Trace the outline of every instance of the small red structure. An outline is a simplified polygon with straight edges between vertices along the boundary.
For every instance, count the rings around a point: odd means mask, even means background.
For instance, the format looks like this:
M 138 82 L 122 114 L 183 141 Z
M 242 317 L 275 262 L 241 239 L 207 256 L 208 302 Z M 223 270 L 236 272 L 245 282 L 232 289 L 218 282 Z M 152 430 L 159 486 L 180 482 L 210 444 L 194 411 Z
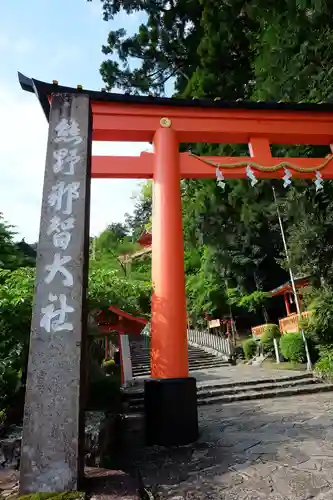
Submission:
M 272 297 L 283 296 L 285 304 L 287 316 L 293 314 L 291 311 L 291 304 L 294 304 L 294 300 L 295 302 L 292 286 L 292 282 L 288 281 L 270 292 Z M 300 277 L 294 279 L 295 287 L 297 291 L 309 285 L 309 277 Z M 298 298 L 301 309 L 302 307 L 302 293 L 298 293 Z
M 121 334 L 140 334 L 143 329 L 148 322 L 148 320 L 144 318 L 140 317 L 136 317 L 113 306 L 109 306 L 108 310 L 111 311 L 111 315 L 104 311 L 97 313 L 95 318 L 98 324 L 98 327 L 101 333 L 106 334 L 113 333 L 113 332 Z
M 133 253 L 129 254 L 121 255 L 120 260 L 124 263 L 129 263 L 136 259 L 152 252 L 152 236 L 151 232 L 147 231 L 144 231 L 140 236 L 137 241 L 137 243 L 141 245 L 142 249 Z
M 279 325 L 281 333 L 291 333 L 299 330 L 299 318 L 297 312 L 291 310 L 293 304 L 295 308 L 295 300 L 291 280 L 272 290 L 270 293 L 272 297 L 283 296 L 285 304 L 287 316 L 279 320 Z M 302 309 L 302 293 L 297 292 L 309 285 L 310 277 L 306 276 L 304 277 L 299 277 L 294 279 L 294 282 L 301 311 Z M 254 337 L 259 339 L 263 333 L 266 325 L 264 324 L 252 328 L 252 333 Z M 311 312 L 305 311 L 301 313 L 302 319 L 307 318 Z
M 136 317 L 113 306 L 109 306 L 108 310 L 112 313 L 111 314 L 105 311 L 99 311 L 95 316 L 100 333 L 105 337 L 105 359 L 108 359 L 110 354 L 109 349 L 109 340 L 108 336 L 112 333 L 118 334 L 118 342 L 120 354 L 121 376 L 122 385 L 125 381 L 124 368 L 125 358 L 130 353 L 123 353 L 121 335 L 135 334 L 139 335 L 147 324 L 148 320 L 141 317 Z
M 279 326 L 282 333 L 290 333 L 299 331 L 299 317 L 296 311 L 291 311 L 293 304 L 295 308 L 295 299 L 292 287 L 292 283 L 289 281 L 275 289 L 270 292 L 273 298 L 274 297 L 283 295 L 286 309 L 287 317 L 283 318 L 279 320 Z M 304 277 L 299 277 L 294 279 L 295 286 L 300 309 L 302 311 L 302 301 L 303 297 L 301 292 L 298 292 L 308 286 L 310 278 L 308 275 Z M 301 314 L 301 318 L 304 319 L 308 318 L 311 313 L 308 311 L 303 311 Z
M 141 246 L 146 248 L 150 248 L 152 244 L 152 234 L 150 231 L 146 231 L 146 229 L 140 236 L 138 240 L 137 241 Z

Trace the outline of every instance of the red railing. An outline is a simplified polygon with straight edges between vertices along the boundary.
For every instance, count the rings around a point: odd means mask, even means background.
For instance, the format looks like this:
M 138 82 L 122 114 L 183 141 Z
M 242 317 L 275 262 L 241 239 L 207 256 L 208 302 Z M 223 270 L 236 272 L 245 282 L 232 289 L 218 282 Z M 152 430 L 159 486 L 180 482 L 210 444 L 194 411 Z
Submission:
M 257 327 L 252 327 L 252 335 L 256 338 L 260 338 L 263 333 L 266 326 L 266 324 L 262 324 L 264 325 L 255 326 Z
M 280 330 L 282 334 L 289 333 L 298 332 L 300 328 L 299 323 L 299 317 L 297 313 L 294 313 L 280 320 L 279 321 Z M 311 315 L 311 311 L 306 311 L 302 313 L 301 314 L 301 318 L 302 320 L 307 319 Z
M 279 320 L 279 324 L 280 330 L 282 334 L 288 333 L 299 332 L 299 318 L 297 312 Z M 266 324 L 262 324 L 251 328 L 252 334 L 254 338 L 260 338 L 264 331 Z M 301 314 L 301 319 L 306 319 L 310 317 L 312 311 L 306 311 Z

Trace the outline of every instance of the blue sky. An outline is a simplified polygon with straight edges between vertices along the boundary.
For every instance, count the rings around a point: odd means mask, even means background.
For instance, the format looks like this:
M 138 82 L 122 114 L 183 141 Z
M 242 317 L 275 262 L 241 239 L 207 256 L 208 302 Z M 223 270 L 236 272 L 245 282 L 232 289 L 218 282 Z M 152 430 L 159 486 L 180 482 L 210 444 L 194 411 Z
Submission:
M 60 84 L 71 86 L 82 84 L 85 88 L 98 89 L 104 86 L 99 73 L 99 66 L 104 57 L 100 50 L 110 30 L 124 27 L 130 32 L 134 32 L 143 18 L 136 14 L 131 16 L 121 13 L 111 22 L 106 23 L 102 19 L 101 2 L 97 0 L 88 3 L 84 0 L 0 0 L 1 7 L 0 28 L 0 151 L 1 158 L 0 185 L 0 210 L 7 221 L 16 226 L 18 239 L 23 237 L 30 243 L 38 240 L 42 186 L 45 162 L 47 129 L 47 124 L 35 95 L 21 91 L 17 78 L 17 70 L 27 76 L 46 81 L 58 80 Z M 102 231 L 108 223 L 123 220 L 125 213 L 133 209 L 132 194 L 138 190 L 138 180 L 92 180 L 91 218 L 91 234 L 95 235 Z M 93 154 L 135 155 L 150 147 L 147 143 L 93 143 Z

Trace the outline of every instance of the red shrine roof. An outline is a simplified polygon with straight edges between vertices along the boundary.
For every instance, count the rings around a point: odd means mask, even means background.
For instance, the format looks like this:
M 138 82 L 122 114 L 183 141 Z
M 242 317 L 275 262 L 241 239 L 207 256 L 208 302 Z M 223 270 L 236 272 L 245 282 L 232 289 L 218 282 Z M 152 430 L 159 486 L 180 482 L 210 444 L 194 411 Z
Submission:
M 152 233 L 149 231 L 144 231 L 140 236 L 137 241 L 141 246 L 146 247 L 150 247 L 152 243 Z
M 110 92 L 104 90 L 100 91 L 84 90 L 80 84 L 75 88 L 57 85 L 59 84 L 55 81 L 48 83 L 27 77 L 18 71 L 18 78 L 22 89 L 29 92 L 35 93 L 44 111 L 46 117 L 48 120 L 50 109 L 49 96 L 54 93 L 79 93 L 88 94 L 92 101 L 99 102 L 103 102 L 148 105 L 195 108 L 229 109 L 248 110 L 265 110 L 290 111 L 333 112 L 333 103 L 312 103 L 272 102 L 260 101 L 262 102 L 236 100 L 238 101 L 227 101 L 223 100 L 218 97 L 214 99 L 200 98 L 187 99 L 160 97 L 121 94 Z
M 140 317 L 136 317 L 126 312 L 121 310 L 114 306 L 109 306 L 109 311 L 114 314 L 109 314 L 104 311 L 100 311 L 96 316 L 96 320 L 100 331 L 105 334 L 115 332 L 123 334 L 140 334 L 148 322 L 148 320 L 144 318 Z
M 272 296 L 278 296 L 283 295 L 287 293 L 293 293 L 291 281 L 289 281 L 276 288 L 270 292 Z M 306 287 L 309 283 L 309 281 L 310 277 L 308 276 L 306 277 L 299 277 L 294 278 L 295 288 L 298 289 Z
M 144 318 L 140 317 L 136 317 L 132 315 L 113 306 L 109 306 L 109 310 L 118 315 L 119 317 L 128 319 L 128 320 L 140 323 L 144 325 L 148 324 L 148 320 Z

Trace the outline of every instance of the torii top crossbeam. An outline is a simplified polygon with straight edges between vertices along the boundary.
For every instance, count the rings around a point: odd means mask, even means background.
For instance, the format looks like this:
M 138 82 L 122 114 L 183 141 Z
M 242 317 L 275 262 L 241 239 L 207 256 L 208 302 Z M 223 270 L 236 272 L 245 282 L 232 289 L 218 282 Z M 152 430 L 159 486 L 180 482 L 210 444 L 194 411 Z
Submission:
M 187 100 L 174 98 L 135 96 L 60 86 L 55 82 L 51 84 L 28 78 L 19 73 L 19 80 L 22 88 L 36 94 L 48 120 L 50 105 L 50 96 L 55 93 L 89 94 L 93 118 L 92 139 L 96 141 L 135 141 L 152 142 L 156 131 L 161 125 L 161 120 L 165 119 L 164 126 L 172 125 L 177 135 L 177 143 L 192 143 L 199 142 L 232 144 L 249 144 L 251 162 L 258 178 L 278 178 L 284 175 L 283 165 L 295 172 L 298 178 L 312 178 L 316 169 L 320 170 L 324 178 L 333 178 L 333 162 L 320 158 L 276 158 L 271 156 L 270 144 L 288 144 L 329 145 L 333 143 L 333 104 L 329 103 L 314 104 L 310 103 L 229 102 L 221 100 L 203 100 L 199 99 Z M 92 178 L 152 178 L 154 171 L 154 159 L 152 153 L 143 153 L 138 157 L 117 157 L 101 156 L 92 157 Z M 188 153 L 180 153 L 180 178 L 215 178 L 215 169 Z M 246 157 L 204 157 L 215 167 L 220 163 L 225 178 L 238 178 L 245 177 L 245 169 Z M 257 170 L 255 164 L 270 167 L 278 166 L 282 162 L 286 162 L 277 169 Z M 243 165 L 230 168 L 239 162 Z

